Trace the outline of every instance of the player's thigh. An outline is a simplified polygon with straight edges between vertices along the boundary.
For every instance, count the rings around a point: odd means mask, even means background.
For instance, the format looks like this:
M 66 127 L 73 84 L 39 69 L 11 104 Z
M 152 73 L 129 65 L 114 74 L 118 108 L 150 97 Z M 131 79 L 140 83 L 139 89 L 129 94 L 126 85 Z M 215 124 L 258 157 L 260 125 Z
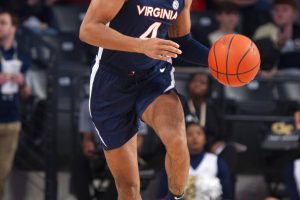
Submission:
M 104 151 L 107 162 L 110 170 L 115 180 L 117 187 L 124 187 L 124 185 L 128 187 L 138 187 L 139 189 L 139 177 L 138 170 L 137 147 L 137 135 L 135 135 L 126 143 L 120 147 L 112 150 Z
M 170 141 L 174 141 L 176 138 L 181 140 L 185 140 L 185 130 L 184 115 L 182 106 L 178 96 L 175 92 L 169 92 L 171 93 L 161 95 L 158 97 L 147 107 L 142 115 L 142 119 L 155 130 L 155 131 L 159 136 L 165 145 Z
M 136 85 L 132 80 L 127 77 L 118 75 L 110 71 L 106 65 L 99 65 L 99 68 L 95 70 L 91 77 L 91 91 L 89 105 L 90 103 L 90 113 L 94 124 L 97 130 L 96 137 L 102 144 L 105 150 L 115 149 L 122 146 L 135 135 L 138 129 L 137 116 L 135 111 Z

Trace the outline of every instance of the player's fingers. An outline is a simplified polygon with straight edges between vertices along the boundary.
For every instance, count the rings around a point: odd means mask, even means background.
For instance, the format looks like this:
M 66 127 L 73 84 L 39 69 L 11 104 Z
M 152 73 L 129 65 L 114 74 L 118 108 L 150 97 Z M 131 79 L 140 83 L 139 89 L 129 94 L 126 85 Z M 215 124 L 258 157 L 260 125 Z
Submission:
M 166 61 L 170 59 L 170 57 L 167 57 L 163 55 L 156 55 L 154 58 L 158 60 Z
M 179 48 L 180 46 L 180 45 L 170 40 L 165 40 L 161 39 L 161 44 L 174 47 L 175 48 Z
M 183 52 L 179 49 L 171 46 L 166 45 L 162 45 L 161 47 L 160 45 L 160 50 L 168 51 L 173 53 L 180 54 Z
M 166 57 L 173 58 L 177 58 L 178 57 L 176 53 L 173 53 L 169 51 L 162 50 L 157 53 L 160 55 L 162 55 Z

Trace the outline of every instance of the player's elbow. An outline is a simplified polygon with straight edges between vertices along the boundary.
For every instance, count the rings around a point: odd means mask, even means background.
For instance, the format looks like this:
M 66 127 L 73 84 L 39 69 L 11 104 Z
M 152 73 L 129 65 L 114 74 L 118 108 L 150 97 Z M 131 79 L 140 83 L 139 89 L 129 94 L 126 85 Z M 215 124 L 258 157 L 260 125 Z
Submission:
M 86 24 L 82 24 L 80 28 L 79 34 L 79 38 L 81 41 L 86 42 L 87 41 L 88 33 L 88 29 Z

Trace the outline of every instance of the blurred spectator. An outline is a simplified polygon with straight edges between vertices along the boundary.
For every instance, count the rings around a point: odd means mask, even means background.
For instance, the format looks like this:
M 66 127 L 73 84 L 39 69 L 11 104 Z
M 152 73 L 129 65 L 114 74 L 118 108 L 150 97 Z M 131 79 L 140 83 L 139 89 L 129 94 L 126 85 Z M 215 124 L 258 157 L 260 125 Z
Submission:
M 12 7 L 13 10 L 17 13 L 23 23 L 24 21 L 26 26 L 32 27 L 40 29 L 46 29 L 49 25 L 51 21 L 52 14 L 51 13 L 51 6 L 58 0 L 13 0 Z
M 261 49 L 262 59 L 266 55 L 270 53 L 269 49 L 276 48 L 280 53 L 279 63 L 278 65 L 279 69 L 285 69 L 296 68 L 300 69 L 300 61 L 298 58 L 300 54 L 300 29 L 299 25 L 295 24 L 295 21 L 297 13 L 297 5 L 295 0 L 274 0 L 272 6 L 272 12 L 273 22 L 263 25 L 256 30 L 254 36 L 254 40 L 259 41 L 265 41 L 263 46 L 269 46 L 263 52 Z
M 204 72 L 198 72 L 200 73 L 193 74 L 190 79 L 187 86 L 189 96 L 183 106 L 186 118 L 185 116 L 187 122 L 194 121 L 199 121 L 201 126 L 204 127 L 207 131 L 208 146 L 211 147 L 214 143 L 223 139 L 224 128 L 222 119 L 222 115 L 220 111 L 213 101 L 210 100 L 211 86 L 211 78 Z
M 205 0 L 193 0 L 192 3 L 191 7 L 191 11 L 201 11 L 206 9 L 206 4 Z
M 225 132 L 224 121 L 223 123 L 221 109 L 210 99 L 211 87 L 211 79 L 206 73 L 200 72 L 193 75 L 188 83 L 188 88 L 189 96 L 186 102 L 183 103 L 183 106 L 187 122 L 194 121 L 199 121 L 200 125 L 205 128 L 206 132 L 207 144 L 207 149 L 212 152 L 221 156 L 227 163 L 234 178 L 236 167 L 237 152 L 234 147 L 226 144 L 229 139 Z
M 241 27 L 242 33 L 248 36 L 252 36 L 253 32 L 257 26 L 257 21 L 255 20 L 257 16 L 256 15 L 256 6 L 257 0 L 215 0 L 213 1 L 217 4 L 223 2 L 231 2 L 237 5 L 239 8 L 241 16 L 241 22 L 242 20 Z M 213 6 L 216 7 L 217 5 Z
M 204 131 L 199 124 L 194 122 L 187 123 L 187 144 L 189 149 L 190 155 L 190 166 L 188 182 L 185 192 L 185 200 L 213 199 L 217 199 L 230 200 L 234 199 L 234 195 L 232 189 L 232 183 L 230 179 L 230 174 L 227 166 L 225 162 L 220 158 L 213 154 L 204 151 L 204 147 L 206 142 L 206 139 Z M 167 177 L 165 171 L 162 175 L 161 186 L 160 198 L 162 198 L 166 195 L 168 191 L 167 182 Z
M 239 9 L 237 5 L 233 3 L 229 2 L 222 2 L 217 5 L 216 14 L 216 20 L 218 21 L 219 25 L 219 29 L 213 32 L 208 35 L 209 41 L 211 46 L 220 38 L 224 35 L 226 34 L 230 34 L 235 32 L 238 24 L 239 22 Z
M 24 76 L 29 66 L 29 59 L 17 49 L 17 45 L 15 39 L 18 23 L 16 16 L 10 12 L 5 10 L 1 10 L 0 14 L 0 84 L 1 88 L 0 93 L 0 166 L 0 199 L 2 199 L 3 193 L 3 187 L 11 169 L 12 164 L 16 149 L 17 149 L 18 140 L 21 127 L 19 110 L 20 108 L 20 93 L 26 98 L 30 93 L 30 89 L 26 87 L 24 80 Z
M 292 37 L 293 35 L 293 31 L 296 31 L 293 29 L 294 21 L 295 19 L 297 6 L 295 1 L 293 0 L 274 0 L 273 4 L 272 5 L 272 11 L 273 21 L 275 22 L 268 24 L 264 25 L 257 30 L 254 38 L 266 36 L 270 37 L 275 44 L 279 47 L 284 47 L 286 41 Z M 265 29 L 269 30 L 271 32 L 267 33 Z M 268 34 L 270 35 L 265 35 Z

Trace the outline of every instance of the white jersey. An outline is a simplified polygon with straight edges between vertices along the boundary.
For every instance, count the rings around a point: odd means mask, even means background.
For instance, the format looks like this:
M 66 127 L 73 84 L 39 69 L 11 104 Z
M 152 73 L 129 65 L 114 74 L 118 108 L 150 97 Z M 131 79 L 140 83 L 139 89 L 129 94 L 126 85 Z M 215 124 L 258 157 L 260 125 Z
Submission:
M 222 192 L 222 187 L 219 178 L 217 177 L 218 169 L 218 163 L 217 165 L 218 160 L 217 156 L 211 153 L 205 153 L 203 159 L 196 169 L 195 169 L 191 166 L 190 166 L 188 182 L 185 192 L 185 200 L 217 200 L 221 198 Z

